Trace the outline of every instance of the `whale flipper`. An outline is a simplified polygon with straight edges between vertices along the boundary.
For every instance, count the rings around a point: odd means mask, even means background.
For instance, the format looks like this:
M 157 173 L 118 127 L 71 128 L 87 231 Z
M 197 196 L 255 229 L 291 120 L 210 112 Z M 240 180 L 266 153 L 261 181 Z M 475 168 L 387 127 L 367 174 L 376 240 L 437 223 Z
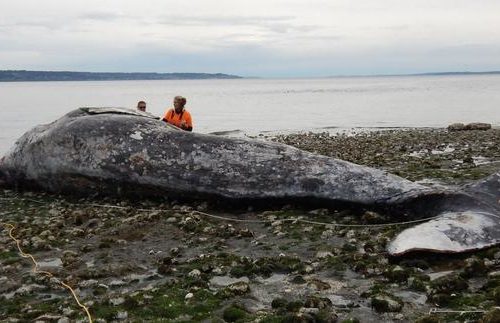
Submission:
M 449 212 L 445 212 L 439 215 L 439 217 L 425 223 L 407 229 L 401 232 L 388 246 L 388 252 L 392 255 L 399 255 L 413 251 L 427 251 L 443 253 L 457 253 L 471 251 L 493 246 L 500 243 L 500 216 L 488 212 L 470 211 Z

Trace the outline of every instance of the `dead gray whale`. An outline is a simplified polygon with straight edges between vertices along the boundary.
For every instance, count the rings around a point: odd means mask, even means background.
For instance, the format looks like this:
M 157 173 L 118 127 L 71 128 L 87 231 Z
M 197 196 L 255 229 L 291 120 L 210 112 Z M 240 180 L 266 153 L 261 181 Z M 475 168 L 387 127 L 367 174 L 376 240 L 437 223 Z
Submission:
M 143 195 L 175 195 L 202 198 L 208 197 L 235 200 L 299 200 L 314 199 L 333 203 L 358 205 L 385 210 L 400 219 L 439 216 L 433 220 L 404 230 L 388 245 L 388 253 L 398 255 L 417 250 L 440 252 L 464 252 L 488 247 L 500 243 L 500 209 L 498 201 L 500 194 L 500 173 L 458 190 L 436 190 L 379 170 L 303 151 L 286 145 L 247 139 L 239 139 L 186 132 L 167 125 L 146 113 L 120 108 L 80 108 L 47 125 L 38 126 L 22 136 L 0 162 L 0 179 L 5 185 L 18 187 L 33 185 L 52 192 L 87 194 L 112 194 L 139 193 Z

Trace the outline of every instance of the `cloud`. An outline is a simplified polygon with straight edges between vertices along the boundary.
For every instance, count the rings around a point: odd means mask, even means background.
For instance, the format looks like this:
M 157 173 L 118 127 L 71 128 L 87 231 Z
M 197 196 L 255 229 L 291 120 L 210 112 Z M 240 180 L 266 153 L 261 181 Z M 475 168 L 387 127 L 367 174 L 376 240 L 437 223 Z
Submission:
M 126 15 L 122 13 L 110 11 L 94 11 L 92 12 L 87 12 L 78 16 L 77 19 L 84 20 L 105 21 L 115 21 L 119 19 L 130 18 L 131 16 Z
M 271 32 L 276 33 L 299 32 L 310 32 L 319 29 L 320 26 L 312 24 L 300 24 L 293 21 L 297 18 L 293 16 L 241 16 L 207 15 L 203 16 L 189 15 L 166 15 L 158 18 L 155 22 L 161 25 L 173 26 L 177 27 L 182 26 L 200 26 L 205 28 L 216 27 L 233 27 L 258 27 L 266 29 Z
M 385 73 L 461 69 L 465 66 L 472 70 L 481 70 L 500 65 L 500 50 L 497 44 L 500 37 L 500 2 L 496 0 L 471 1 L 467 0 L 421 0 L 417 1 L 383 0 L 376 1 L 328 0 L 255 0 L 251 1 L 221 0 L 212 3 L 205 0 L 143 0 L 76 0 L 64 2 L 56 0 L 19 0 L 0 2 L 0 68 L 71 69 L 102 71 L 205 71 L 267 76 L 356 74 Z
M 22 31 L 28 29 L 43 29 L 51 31 L 63 28 L 64 24 L 59 21 L 55 21 L 50 19 L 37 19 L 29 21 L 17 21 L 12 23 L 8 23 L 0 24 L 0 29 L 2 29 L 6 32 L 17 32 Z

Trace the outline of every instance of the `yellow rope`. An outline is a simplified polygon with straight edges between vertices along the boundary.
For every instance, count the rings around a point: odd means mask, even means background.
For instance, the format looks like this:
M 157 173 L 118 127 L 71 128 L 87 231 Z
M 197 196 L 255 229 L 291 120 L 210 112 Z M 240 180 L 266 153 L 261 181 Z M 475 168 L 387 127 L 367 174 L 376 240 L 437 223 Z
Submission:
M 33 273 L 37 274 L 41 274 L 46 276 L 50 278 L 54 278 L 59 284 L 70 291 L 73 297 L 77 303 L 79 307 L 81 307 L 86 314 L 88 318 L 89 323 L 93 322 L 91 315 L 88 308 L 79 301 L 78 297 L 72 287 L 65 283 L 60 280 L 51 273 L 46 271 L 39 270 L 39 264 L 32 255 L 23 251 L 20 245 L 21 241 L 14 237 L 12 232 L 16 229 L 12 224 L 4 223 L 0 223 L 7 229 L 8 227 L 8 233 L 11 239 L 14 240 L 17 246 L 20 256 L 24 258 L 30 258 L 34 265 L 33 269 Z

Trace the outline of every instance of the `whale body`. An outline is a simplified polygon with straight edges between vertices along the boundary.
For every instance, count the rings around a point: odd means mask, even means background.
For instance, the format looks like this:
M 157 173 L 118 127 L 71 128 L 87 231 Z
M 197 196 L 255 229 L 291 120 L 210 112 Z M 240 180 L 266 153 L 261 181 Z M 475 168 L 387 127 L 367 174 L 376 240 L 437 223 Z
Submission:
M 52 192 L 75 194 L 121 195 L 126 194 L 181 196 L 193 198 L 216 198 L 235 201 L 241 200 L 258 201 L 267 200 L 318 201 L 334 205 L 359 206 L 383 210 L 392 216 L 409 220 L 437 215 L 433 220 L 402 231 L 388 246 L 389 253 L 396 255 L 418 250 L 441 252 L 464 252 L 488 247 L 500 243 L 500 176 L 498 172 L 483 180 L 456 190 L 437 190 L 410 181 L 384 171 L 325 156 L 315 154 L 282 144 L 252 139 L 232 138 L 187 132 L 164 123 L 148 113 L 120 108 L 80 108 L 47 125 L 38 126 L 23 135 L 0 161 L 0 182 L 11 187 L 37 187 Z

